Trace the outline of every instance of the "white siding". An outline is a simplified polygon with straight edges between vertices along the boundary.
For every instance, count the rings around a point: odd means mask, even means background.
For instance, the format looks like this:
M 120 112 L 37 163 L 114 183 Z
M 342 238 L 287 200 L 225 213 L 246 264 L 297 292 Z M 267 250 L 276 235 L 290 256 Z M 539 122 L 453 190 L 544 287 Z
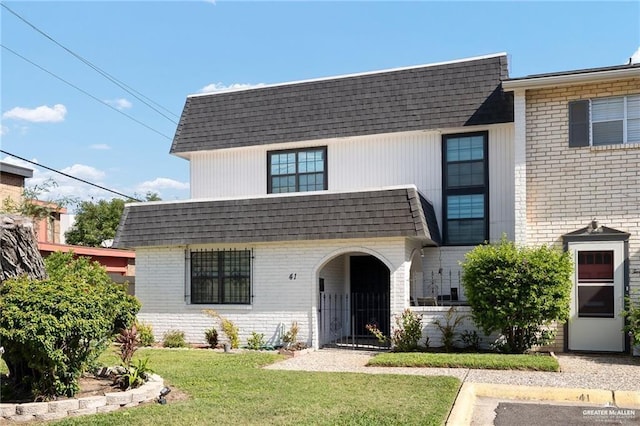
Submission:
M 261 147 L 244 148 L 193 153 L 190 160 L 190 178 L 191 198 L 215 198 L 266 194 L 267 188 L 266 147 Z
M 422 194 L 433 203 L 440 226 L 442 219 L 442 177 L 441 138 L 443 134 L 489 130 L 490 202 L 490 238 L 497 241 L 504 232 L 511 239 L 514 235 L 514 155 L 513 144 L 514 132 L 512 124 L 483 127 L 449 129 L 440 131 L 415 132 L 292 143 L 215 151 L 193 154 L 191 161 L 191 198 L 219 198 L 264 196 L 267 191 L 267 151 L 274 150 L 327 145 L 328 163 L 328 190 L 333 191 L 357 190 L 399 185 L 414 184 Z
M 514 133 L 513 126 L 506 126 L 490 130 L 489 137 L 489 187 L 490 230 L 489 241 L 499 241 L 504 232 L 509 240 L 513 240 L 514 236 L 515 218 L 514 210 L 515 206 L 514 175 L 514 150 L 513 141 Z

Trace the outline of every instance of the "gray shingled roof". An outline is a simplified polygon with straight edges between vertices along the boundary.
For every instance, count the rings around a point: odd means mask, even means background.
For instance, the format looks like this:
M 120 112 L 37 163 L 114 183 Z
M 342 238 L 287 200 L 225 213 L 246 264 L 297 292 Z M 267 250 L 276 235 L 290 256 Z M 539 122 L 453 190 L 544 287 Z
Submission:
M 209 243 L 249 243 L 279 241 L 390 237 L 411 237 L 423 240 L 425 244 L 440 244 L 440 237 L 432 205 L 413 187 L 344 193 L 318 193 L 306 195 L 266 197 L 252 199 L 197 201 L 169 203 L 145 203 L 126 205 L 113 246 L 122 248 Z
M 494 56 L 465 61 L 296 83 L 214 94 L 188 97 L 171 148 L 172 154 L 246 146 L 351 136 L 508 122 L 514 121 L 511 94 L 502 92 L 501 81 L 508 77 L 507 56 Z

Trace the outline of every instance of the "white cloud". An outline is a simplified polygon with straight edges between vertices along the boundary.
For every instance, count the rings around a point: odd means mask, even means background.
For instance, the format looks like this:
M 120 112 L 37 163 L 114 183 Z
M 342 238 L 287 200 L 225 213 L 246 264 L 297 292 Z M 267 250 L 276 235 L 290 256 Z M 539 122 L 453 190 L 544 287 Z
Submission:
M 96 150 L 109 150 L 112 148 L 107 144 L 92 144 L 91 146 L 90 144 L 90 148 Z
M 103 179 L 105 177 L 105 173 L 102 171 L 90 166 L 79 164 L 74 164 L 74 165 L 64 168 L 61 171 L 74 177 L 87 180 L 94 183 L 99 180 Z
M 0 126 L 0 136 L 5 135 L 8 133 L 9 133 L 9 128 L 7 126 L 1 125 Z
M 20 107 L 16 107 L 3 113 L 2 117 L 6 119 L 14 119 L 23 120 L 31 122 L 50 122 L 52 123 L 64 121 L 67 111 L 66 107 L 61 104 L 57 104 L 52 107 L 44 105 L 32 109 Z
M 32 188 L 36 186 L 45 189 L 39 193 L 38 198 L 44 201 L 50 201 L 71 200 L 80 202 L 83 201 L 89 201 L 96 202 L 103 199 L 108 200 L 118 196 L 98 188 L 64 176 L 59 174 L 7 156 L 3 161 L 33 169 L 33 177 L 25 180 L 25 186 Z M 99 180 L 105 177 L 105 173 L 90 166 L 75 164 L 60 171 L 75 177 L 77 177 L 102 186 L 110 187 Z M 71 212 L 76 208 L 76 204 L 72 204 L 64 206 Z M 37 163 L 37 159 L 31 159 Z
M 221 83 L 212 83 L 205 86 L 198 91 L 200 93 L 209 93 L 225 91 L 230 90 L 234 90 L 247 89 L 261 87 L 266 85 L 263 83 L 254 84 L 246 83 L 234 83 L 228 86 Z
M 138 185 L 137 191 L 144 193 L 149 192 L 158 192 L 163 189 L 181 190 L 185 190 L 189 188 L 189 183 L 181 182 L 172 179 L 159 177 L 152 181 L 146 181 Z
M 132 108 L 132 103 L 128 100 L 124 98 L 119 98 L 117 99 L 109 100 L 105 100 L 106 103 L 114 107 L 119 110 L 129 109 Z
M 636 64 L 640 63 L 640 47 L 638 47 L 638 48 L 633 54 L 630 59 L 632 64 Z

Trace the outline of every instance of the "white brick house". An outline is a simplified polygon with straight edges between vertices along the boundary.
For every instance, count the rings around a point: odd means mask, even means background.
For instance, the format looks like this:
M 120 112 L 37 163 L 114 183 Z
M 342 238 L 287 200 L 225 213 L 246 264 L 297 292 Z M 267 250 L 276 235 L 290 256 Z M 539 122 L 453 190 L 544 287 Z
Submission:
M 139 318 L 152 324 L 157 338 L 170 329 L 184 330 L 190 342 L 201 342 L 213 320 L 201 312 L 211 308 L 238 324 L 243 343 L 253 331 L 261 333 L 274 345 L 294 320 L 300 327 L 299 339 L 315 347 L 363 338 L 365 324 L 375 322 L 388 333 L 393 316 L 408 307 L 426 314 L 425 323 L 449 309 L 442 304 L 464 304 L 465 296 L 459 281 L 459 262 L 474 245 L 507 237 L 523 244 L 562 243 L 562 236 L 585 226 L 595 217 L 604 225 L 622 231 L 613 236 L 631 250 L 628 263 L 638 265 L 638 145 L 567 148 L 568 100 L 592 96 L 638 93 L 638 76 L 620 82 L 624 89 L 595 86 L 575 92 L 563 86 L 539 89 L 534 85 L 546 76 L 509 80 L 505 53 L 449 62 L 188 97 L 170 152 L 190 161 L 191 199 L 187 201 L 128 204 L 115 241 L 117 247 L 136 248 L 136 293 L 143 305 Z M 620 200 L 611 211 L 603 202 L 597 209 L 581 209 L 579 203 L 590 204 L 584 184 L 611 178 L 606 169 L 621 164 L 623 176 L 612 183 L 606 201 Z M 603 167 L 597 159 L 564 185 L 562 164 L 597 156 L 608 158 Z M 433 344 L 438 345 L 439 336 L 434 327 L 424 327 Z M 625 284 L 640 285 L 631 271 Z M 558 349 L 567 349 L 561 340 L 571 333 L 560 333 Z M 603 350 L 597 345 L 575 349 Z M 599 167 L 604 172 L 585 176 Z
M 374 321 L 388 333 L 392 317 L 410 306 L 463 300 L 458 262 L 473 245 L 505 235 L 514 238 L 512 98 L 501 90 L 501 83 L 508 75 L 505 53 L 450 62 L 188 97 L 170 152 L 190 161 L 191 193 L 190 201 L 128 204 L 114 244 L 137 249 L 136 293 L 143 305 L 139 318 L 152 324 L 158 338 L 168 329 L 184 330 L 190 342 L 201 342 L 213 321 L 201 312 L 211 308 L 238 324 L 243 343 L 252 331 L 265 334 L 270 343 L 277 344 L 282 332 L 296 320 L 300 328 L 299 339 L 317 348 L 344 338 L 369 336 L 363 325 Z M 445 307 L 417 306 L 413 308 L 444 313 Z

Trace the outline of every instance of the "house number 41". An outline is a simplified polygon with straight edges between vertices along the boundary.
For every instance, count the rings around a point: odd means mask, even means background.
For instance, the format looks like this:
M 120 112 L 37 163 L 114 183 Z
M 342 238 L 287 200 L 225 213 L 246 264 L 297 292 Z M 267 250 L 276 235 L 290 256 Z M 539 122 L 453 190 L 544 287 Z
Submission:
M 296 280 L 297 274 L 295 273 L 291 273 L 289 276 L 289 280 Z

